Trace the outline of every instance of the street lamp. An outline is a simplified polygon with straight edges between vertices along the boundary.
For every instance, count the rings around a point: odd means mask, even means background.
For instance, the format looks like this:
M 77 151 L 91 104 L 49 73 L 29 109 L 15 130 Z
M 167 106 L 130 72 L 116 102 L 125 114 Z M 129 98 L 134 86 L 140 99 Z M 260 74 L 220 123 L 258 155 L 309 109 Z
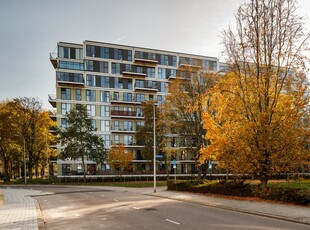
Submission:
M 155 116 L 156 112 L 155 108 L 156 104 L 155 106 L 155 101 L 152 103 L 148 103 L 151 104 L 153 107 L 153 130 L 154 146 L 153 151 L 154 149 L 153 156 L 153 170 L 154 180 L 153 178 L 154 184 L 154 193 L 156 193 L 156 127 Z M 147 103 L 147 101 L 144 101 L 144 103 Z
M 23 151 L 24 165 L 24 182 L 25 186 L 27 185 L 26 170 L 26 159 L 25 144 L 25 138 L 22 136 L 16 134 L 15 136 L 22 137 L 23 139 Z

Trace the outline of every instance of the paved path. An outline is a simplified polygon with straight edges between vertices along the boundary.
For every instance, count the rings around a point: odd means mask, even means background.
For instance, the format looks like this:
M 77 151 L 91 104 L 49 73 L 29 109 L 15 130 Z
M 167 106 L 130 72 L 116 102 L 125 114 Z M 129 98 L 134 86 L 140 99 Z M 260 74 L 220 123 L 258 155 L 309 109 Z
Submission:
M 0 207 L 0 229 L 7 229 L 11 230 L 24 229 L 34 230 L 38 229 L 38 214 L 39 208 L 36 200 L 29 196 L 35 195 L 39 195 L 43 194 L 40 191 L 24 189 L 1 188 L 4 198 L 3 203 Z

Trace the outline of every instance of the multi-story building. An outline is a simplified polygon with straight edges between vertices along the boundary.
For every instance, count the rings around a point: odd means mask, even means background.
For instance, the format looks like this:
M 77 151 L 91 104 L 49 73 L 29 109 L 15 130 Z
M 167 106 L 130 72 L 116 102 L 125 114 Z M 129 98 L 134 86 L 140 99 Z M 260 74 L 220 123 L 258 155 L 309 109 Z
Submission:
M 84 41 L 83 44 L 77 44 L 58 42 L 58 54 L 51 54 L 50 59 L 56 71 L 56 95 L 49 95 L 49 101 L 56 110 L 55 118 L 59 127 L 67 127 L 67 122 L 65 116 L 75 104 L 85 104 L 89 114 L 92 118 L 93 124 L 98 129 L 97 134 L 103 138 L 107 148 L 117 144 L 123 144 L 134 153 L 133 170 L 142 171 L 151 170 L 152 162 L 142 159 L 141 152 L 143 146 L 139 146 L 134 138 L 138 127 L 144 125 L 144 119 L 141 107 L 143 101 L 155 101 L 159 104 L 163 103 L 168 92 L 167 87 L 170 80 L 176 77 L 177 70 L 185 66 L 195 66 L 198 60 L 201 67 L 215 71 L 219 70 L 219 62 L 217 58 L 160 50 L 90 41 Z M 82 166 L 81 161 L 65 161 L 57 159 L 58 175 L 68 175 L 82 172 Z M 181 156 L 177 159 L 178 163 L 177 172 L 182 173 L 190 173 L 193 169 L 194 161 L 192 157 Z M 108 169 L 108 165 L 97 165 L 88 159 L 87 164 L 87 173 L 103 173 Z M 58 153 L 61 147 L 58 146 Z

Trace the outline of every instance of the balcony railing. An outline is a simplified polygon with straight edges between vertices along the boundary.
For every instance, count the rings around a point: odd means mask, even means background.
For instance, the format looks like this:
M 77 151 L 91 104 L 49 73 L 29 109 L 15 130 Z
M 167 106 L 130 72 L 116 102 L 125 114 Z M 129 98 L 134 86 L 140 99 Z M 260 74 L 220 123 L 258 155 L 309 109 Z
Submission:
M 55 108 L 56 108 L 56 95 L 52 94 L 49 94 L 48 96 L 48 100 L 51 105 Z
M 134 117 L 136 116 L 136 112 L 134 111 L 127 111 L 115 110 L 111 110 L 111 115 L 114 116 L 127 116 Z

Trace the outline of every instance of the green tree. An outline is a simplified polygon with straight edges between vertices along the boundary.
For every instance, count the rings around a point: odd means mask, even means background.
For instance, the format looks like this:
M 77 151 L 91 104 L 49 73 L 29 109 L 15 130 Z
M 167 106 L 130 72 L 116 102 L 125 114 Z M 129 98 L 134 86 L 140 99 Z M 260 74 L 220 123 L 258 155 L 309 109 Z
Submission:
M 66 115 L 68 126 L 62 130 L 58 130 L 58 139 L 64 148 L 60 155 L 63 160 L 68 158 L 75 159 L 81 158 L 82 160 L 83 171 L 84 177 L 84 181 L 86 181 L 85 159 L 87 157 L 93 160 L 97 163 L 102 163 L 105 159 L 106 155 L 106 151 L 103 140 L 99 136 L 95 134 L 96 128 L 93 127 L 91 119 L 87 112 L 86 106 L 82 105 L 76 105 L 76 107 L 70 111 L 70 113 Z
M 252 0 L 240 6 L 236 18 L 236 33 L 230 28 L 223 33 L 223 42 L 225 46 L 225 53 L 228 58 L 230 72 L 217 84 L 214 91 L 210 91 L 205 100 L 213 102 L 211 108 L 205 115 L 205 127 L 208 131 L 206 137 L 212 141 L 206 152 L 216 154 L 225 168 L 229 168 L 235 172 L 232 164 L 238 163 L 239 170 L 257 175 L 261 182 L 263 190 L 267 188 L 268 180 L 277 173 L 295 173 L 303 166 L 309 164 L 309 151 L 306 147 L 309 139 L 309 128 L 304 121 L 309 119 L 309 98 L 306 80 L 306 67 L 307 57 L 303 54 L 308 48 L 307 42 L 309 35 L 304 33 L 304 19 L 297 14 L 297 4 L 295 0 Z

